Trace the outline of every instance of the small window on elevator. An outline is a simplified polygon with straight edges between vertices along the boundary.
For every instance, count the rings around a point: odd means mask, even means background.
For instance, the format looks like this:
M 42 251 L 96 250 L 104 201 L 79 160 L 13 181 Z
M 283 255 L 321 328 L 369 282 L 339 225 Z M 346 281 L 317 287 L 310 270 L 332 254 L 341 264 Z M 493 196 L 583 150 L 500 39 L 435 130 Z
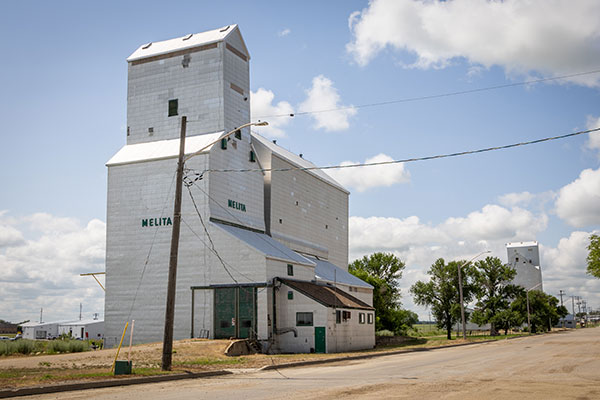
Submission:
M 168 101 L 168 115 L 169 117 L 178 115 L 178 99 L 172 99 Z

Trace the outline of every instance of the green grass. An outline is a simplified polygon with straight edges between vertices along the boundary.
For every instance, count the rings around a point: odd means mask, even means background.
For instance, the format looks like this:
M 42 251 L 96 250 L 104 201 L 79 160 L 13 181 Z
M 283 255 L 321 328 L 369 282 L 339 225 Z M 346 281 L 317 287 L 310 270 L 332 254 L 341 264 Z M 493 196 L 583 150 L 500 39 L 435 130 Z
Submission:
M 5 371 L 0 371 L 0 379 L 9 379 L 18 377 L 22 375 L 23 374 L 18 371 L 4 370 Z
M 170 374 L 175 372 L 177 371 L 164 371 L 159 368 L 160 367 L 154 368 L 135 368 L 135 366 L 132 370 L 132 374 L 135 375 L 147 376 L 160 375 Z
M 181 361 L 173 363 L 176 365 L 232 365 L 241 364 L 247 361 L 240 357 L 233 357 L 226 359 L 219 359 L 201 358 L 193 360 L 187 361 Z

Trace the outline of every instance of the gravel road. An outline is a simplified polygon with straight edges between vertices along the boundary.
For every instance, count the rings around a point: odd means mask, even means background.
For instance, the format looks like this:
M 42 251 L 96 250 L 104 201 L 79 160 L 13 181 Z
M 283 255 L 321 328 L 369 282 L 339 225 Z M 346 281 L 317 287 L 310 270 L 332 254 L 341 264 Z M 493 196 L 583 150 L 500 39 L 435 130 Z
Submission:
M 546 335 L 428 351 L 378 357 L 373 359 L 316 366 L 265 371 L 247 370 L 238 371 L 233 375 L 221 377 L 64 393 L 29 397 L 33 399 L 127 399 L 136 398 L 159 399 L 268 399 L 272 398 L 319 399 L 357 398 L 364 399 L 410 398 L 439 399 L 600 399 L 600 327 Z

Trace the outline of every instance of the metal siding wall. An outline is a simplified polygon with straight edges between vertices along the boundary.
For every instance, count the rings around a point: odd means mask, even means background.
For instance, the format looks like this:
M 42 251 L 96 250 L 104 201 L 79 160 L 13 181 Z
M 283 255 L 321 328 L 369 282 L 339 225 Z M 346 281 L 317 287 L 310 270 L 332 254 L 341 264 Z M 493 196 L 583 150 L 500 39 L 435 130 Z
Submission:
M 328 255 L 314 254 L 319 256 L 326 256 L 330 262 L 345 270 L 348 268 L 348 195 L 324 182 L 305 171 L 292 171 L 278 172 L 274 171 L 271 175 L 271 230 L 275 238 L 277 233 L 297 238 L 301 240 L 327 247 Z M 276 156 L 272 156 L 272 168 L 276 169 L 292 167 L 290 163 Z M 302 246 L 294 242 L 277 239 L 292 249 L 314 253 L 311 248 Z

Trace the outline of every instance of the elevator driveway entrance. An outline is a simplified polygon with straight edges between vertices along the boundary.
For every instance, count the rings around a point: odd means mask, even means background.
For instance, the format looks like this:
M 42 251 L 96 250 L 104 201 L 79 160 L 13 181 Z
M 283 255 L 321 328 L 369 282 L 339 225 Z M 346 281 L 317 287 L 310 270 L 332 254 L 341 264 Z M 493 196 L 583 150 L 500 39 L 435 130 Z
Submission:
M 220 339 L 238 338 L 243 339 L 256 337 L 257 323 L 257 289 L 267 286 L 266 284 L 242 284 L 233 286 L 228 285 L 204 287 L 192 287 L 192 311 L 194 308 L 194 292 L 197 290 L 205 290 L 209 289 L 213 291 L 213 338 Z M 194 337 L 193 332 L 194 315 L 192 313 L 192 337 Z
M 214 339 L 231 338 L 248 338 L 253 337 L 256 330 L 256 287 L 229 287 L 227 288 L 218 288 L 214 289 Z

